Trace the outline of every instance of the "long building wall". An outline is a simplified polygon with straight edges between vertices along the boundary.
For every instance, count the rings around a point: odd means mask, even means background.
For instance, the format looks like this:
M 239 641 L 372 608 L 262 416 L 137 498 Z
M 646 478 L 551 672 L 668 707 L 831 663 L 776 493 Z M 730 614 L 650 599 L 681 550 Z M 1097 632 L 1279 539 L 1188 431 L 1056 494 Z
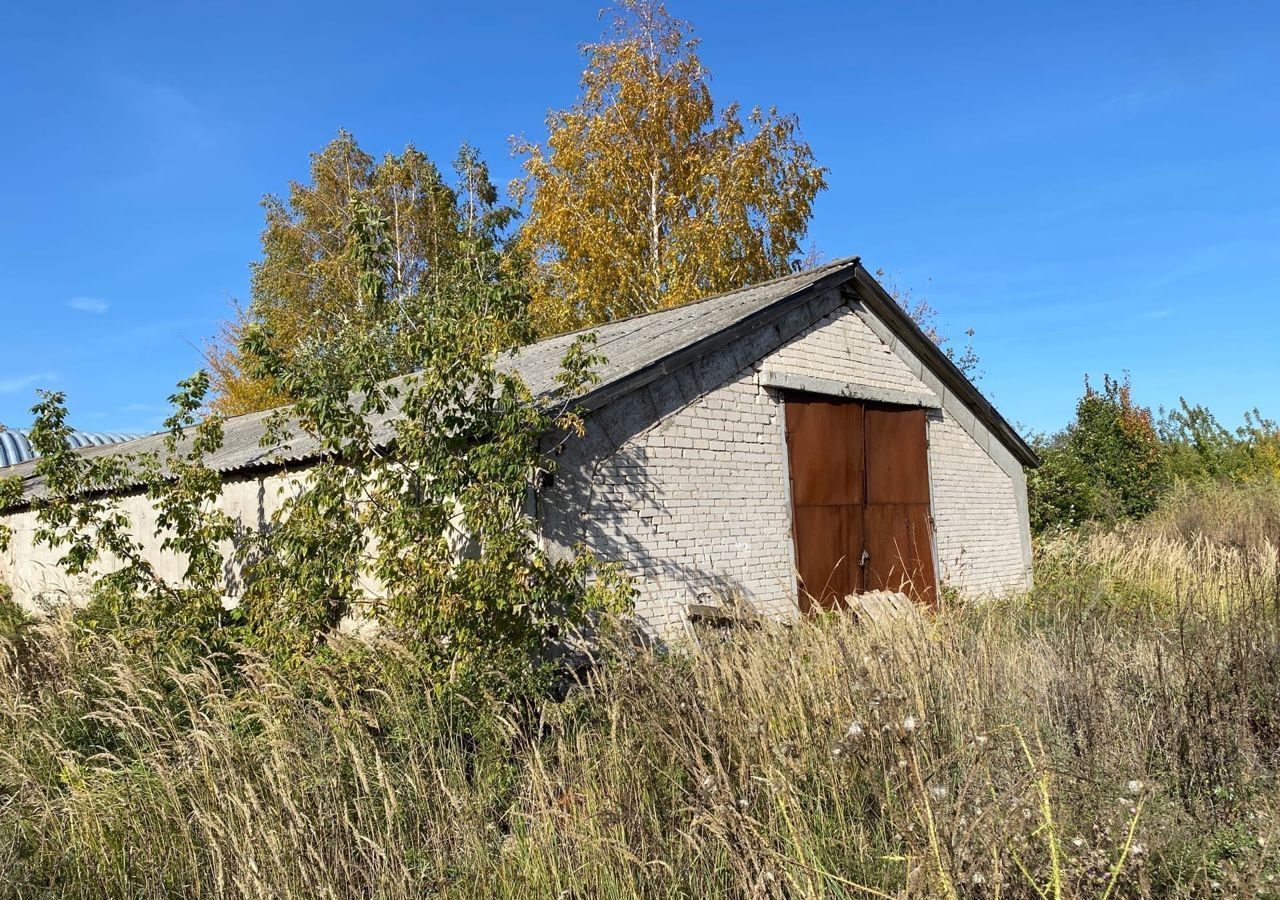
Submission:
M 740 596 L 763 614 L 790 617 L 797 612 L 782 390 L 799 389 L 930 407 L 929 454 L 939 573 L 943 582 L 969 592 L 999 594 L 1029 583 L 1030 546 L 1022 471 L 1017 462 L 868 311 L 831 290 L 691 364 L 668 373 L 588 416 L 587 437 L 564 444 L 555 480 L 538 502 L 543 534 L 550 548 L 566 552 L 581 542 L 606 559 L 621 561 L 639 582 L 638 616 L 656 634 L 669 637 L 684 631 L 686 608 L 701 598 Z M 68 578 L 56 564 L 63 551 L 37 545 L 35 514 L 19 510 L 0 518 L 14 533 L 9 549 L 0 554 L 0 578 L 26 606 L 84 596 L 85 582 Z M 229 481 L 218 504 L 245 528 L 264 527 L 298 476 L 274 474 Z M 179 582 L 185 561 L 162 550 L 151 503 L 138 494 L 117 501 L 135 525 L 135 536 L 163 578 Z M 238 594 L 237 572 L 228 567 L 227 593 Z
M 970 432 L 983 427 L 969 416 L 968 429 L 944 404 L 942 386 L 926 384 L 914 359 L 881 339 L 865 319 L 868 314 L 833 295 L 809 306 L 810 323 L 780 347 L 752 358 L 750 342 L 721 350 L 717 358 L 666 377 L 678 387 L 658 385 L 620 416 L 602 409 L 600 428 L 615 435 L 624 431 L 619 422 L 648 418 L 648 423 L 593 463 L 581 538 L 599 556 L 622 561 L 640 586 L 637 616 L 656 633 L 669 637 L 684 631 L 686 607 L 702 598 L 739 597 L 761 613 L 786 618 L 797 613 L 788 475 L 781 387 L 930 406 L 929 455 L 939 570 L 942 581 L 966 592 L 998 594 L 1028 585 L 1029 538 L 1020 511 L 1026 504 L 1020 469 L 999 463 Z M 977 431 L 984 445 L 997 443 L 983 431 Z

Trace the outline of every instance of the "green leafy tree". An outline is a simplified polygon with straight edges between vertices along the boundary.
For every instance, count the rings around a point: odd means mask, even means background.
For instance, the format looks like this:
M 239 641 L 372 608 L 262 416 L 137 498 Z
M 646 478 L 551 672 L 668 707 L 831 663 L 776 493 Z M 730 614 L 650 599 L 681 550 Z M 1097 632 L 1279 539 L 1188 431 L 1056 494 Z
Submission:
M 616 567 L 597 565 L 586 552 L 552 557 L 538 542 L 531 504 L 555 463 L 557 445 L 583 431 L 575 400 L 592 381 L 592 339 L 575 340 L 565 355 L 553 397 L 534 397 L 520 379 L 496 366 L 496 348 L 527 313 L 523 283 L 506 275 L 501 254 L 481 236 L 473 236 L 430 288 L 430 297 L 405 300 L 414 316 L 351 324 L 325 351 L 325 366 L 283 348 L 266 322 L 250 323 L 242 337 L 252 375 L 289 404 L 269 416 L 264 448 L 303 438 L 320 446 L 320 459 L 301 474 L 264 531 L 240 531 L 216 507 L 222 482 L 206 461 L 223 440 L 221 414 L 200 415 L 210 381 L 202 373 L 180 385 L 162 453 L 83 455 L 70 450 L 63 396 L 47 393 L 36 408 L 34 434 L 45 493 L 35 498 L 42 542 L 63 549 L 62 566 L 92 581 L 94 620 L 129 637 L 185 648 L 244 641 L 291 668 L 325 653 L 340 621 L 351 614 L 372 617 L 408 648 L 433 685 L 482 680 L 491 688 L 524 683 L 539 674 L 552 646 L 600 612 L 627 603 L 631 588 Z M 377 307 L 391 303 L 385 269 L 394 265 L 386 239 L 389 217 L 372 203 L 354 199 L 350 212 L 353 303 Z M 156 508 L 160 545 L 187 560 L 178 584 L 161 579 L 118 497 L 118 489 L 141 484 Z M 244 587 L 239 609 L 229 613 L 222 605 L 227 546 L 233 544 Z M 398 360 L 419 360 L 413 372 L 398 374 Z
M 1223 427 L 1211 411 L 1200 405 L 1191 405 L 1184 398 L 1180 398 L 1179 408 L 1165 413 L 1158 422 L 1158 429 L 1166 450 L 1170 472 L 1175 477 L 1185 480 L 1213 480 L 1229 478 L 1238 465 L 1235 459 L 1238 442 L 1229 430 Z
M 290 428 L 308 434 L 324 448 L 326 457 L 306 474 L 305 488 L 284 503 L 267 530 L 243 545 L 248 590 L 244 603 L 251 628 L 275 652 L 294 659 L 316 645 L 347 615 L 363 614 L 377 619 L 441 678 L 496 669 L 506 673 L 531 670 L 551 642 L 585 623 L 592 613 L 626 601 L 630 589 L 613 568 L 596 566 L 584 552 L 567 559 L 552 558 L 540 547 L 528 505 L 555 456 L 543 445 L 547 434 L 570 436 L 582 429 L 572 399 L 591 382 L 590 338 L 573 343 L 562 364 L 560 395 L 553 401 L 532 397 L 520 379 L 495 366 L 496 336 L 524 311 L 523 286 L 503 276 L 501 256 L 480 240 L 459 258 L 432 301 L 434 314 L 388 336 L 403 353 L 421 361 L 416 371 L 390 381 L 384 353 L 355 351 L 341 378 L 303 366 L 278 351 L 264 326 L 245 335 L 263 376 L 290 402 L 293 419 L 278 415 L 272 440 L 287 439 Z M 373 210 L 356 215 L 363 229 L 361 267 L 385 266 L 386 258 L 376 252 L 384 220 Z M 391 435 L 379 434 L 369 423 L 394 411 Z
M 1053 437 L 1037 436 L 1030 441 L 1041 460 L 1041 466 L 1027 472 L 1027 485 L 1030 523 L 1033 531 L 1039 533 L 1055 528 L 1075 527 L 1096 517 L 1098 513 L 1096 482 L 1081 459 L 1070 450 L 1061 434 Z
M 1164 453 L 1150 410 L 1134 403 L 1129 379 L 1117 380 L 1107 375 L 1101 391 L 1095 390 L 1086 379 L 1084 396 L 1077 403 L 1075 419 L 1062 433 L 1036 442 L 1043 465 L 1027 475 L 1032 526 L 1038 531 L 1053 526 L 1074 526 L 1086 521 L 1108 521 L 1145 515 L 1153 509 L 1169 479 Z
M 1192 405 L 1184 398 L 1180 398 L 1179 407 L 1163 414 L 1157 426 L 1165 447 L 1170 472 L 1173 477 L 1187 481 L 1226 481 L 1239 482 L 1280 477 L 1280 428 L 1275 421 L 1266 418 L 1256 409 L 1246 412 L 1243 425 L 1233 432 L 1223 426 L 1212 412 L 1202 405 Z
M 518 142 L 515 149 L 525 155 L 525 176 L 513 185 L 517 200 L 528 202 L 528 217 L 518 235 L 519 248 L 535 263 L 532 296 L 536 324 L 541 334 L 553 333 L 675 305 L 788 272 L 797 256 L 817 194 L 826 186 L 826 169 L 816 164 L 810 146 L 801 139 L 797 117 L 756 109 L 744 114 L 736 103 L 717 109 L 689 25 L 669 16 L 664 6 L 652 0 L 624 0 L 605 39 L 585 47 L 586 64 L 576 105 L 549 115 L 546 145 Z
M 221 478 L 203 460 L 222 443 L 222 418 L 218 413 L 197 419 L 209 389 L 208 375 L 200 373 L 182 382 L 170 400 L 174 411 L 166 421 L 164 452 L 86 456 L 71 450 L 64 395 L 45 391 L 33 411 L 32 445 L 39 455 L 34 473 L 42 479 L 44 494 L 34 498 L 37 522 L 36 539 L 53 548 L 65 548 L 59 563 L 68 574 L 91 580 L 90 618 L 119 629 L 132 638 L 165 645 L 184 652 L 226 642 L 229 621 L 222 604 L 224 580 L 224 547 L 235 535 L 234 523 L 213 504 L 222 488 Z M 162 551 L 175 553 L 185 560 L 184 576 L 174 584 L 159 575 L 132 521 L 117 500 L 122 492 L 140 485 L 157 511 L 155 533 Z
M 208 349 L 216 406 L 222 413 L 235 414 L 271 408 L 285 401 L 257 371 L 244 337 L 250 328 L 262 325 L 273 343 L 270 349 L 304 365 L 332 365 L 348 352 L 347 341 L 359 342 L 355 355 L 371 350 L 379 338 L 391 368 L 398 373 L 414 368 L 416 360 L 391 357 L 399 346 L 386 336 L 423 318 L 446 273 L 452 273 L 467 245 L 478 243 L 496 250 L 514 213 L 500 204 L 486 165 L 475 150 L 464 144 L 455 162 L 452 182 L 421 152 L 410 145 L 403 153 L 376 160 L 360 148 L 352 135 L 344 131 L 323 150 L 312 156 L 309 183 L 292 182 L 287 199 L 269 194 L 263 201 L 267 223 L 262 235 L 262 259 L 252 265 L 251 300 Z M 380 215 L 378 246 L 362 244 L 361 214 L 367 222 L 370 209 Z M 502 330 L 491 336 L 501 347 L 520 342 L 527 335 Z M 359 254 L 378 256 L 377 267 Z

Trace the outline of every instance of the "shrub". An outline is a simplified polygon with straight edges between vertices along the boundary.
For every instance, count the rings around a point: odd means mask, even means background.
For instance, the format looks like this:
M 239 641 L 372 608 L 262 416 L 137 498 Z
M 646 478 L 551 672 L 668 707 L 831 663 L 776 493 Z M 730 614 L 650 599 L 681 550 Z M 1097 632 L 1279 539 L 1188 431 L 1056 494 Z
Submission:
M 1243 425 L 1232 433 L 1207 409 L 1181 399 L 1178 409 L 1163 412 L 1157 421 L 1147 409 L 1133 403 L 1130 383 L 1104 376 L 1103 391 L 1094 391 L 1087 382 L 1071 425 L 1055 436 L 1032 438 L 1043 465 L 1027 474 L 1032 529 L 1040 533 L 1052 528 L 1072 528 L 1088 522 L 1107 523 L 1149 515 L 1162 501 L 1166 493 L 1180 484 L 1260 483 L 1280 481 L 1280 427 L 1255 409 L 1245 413 Z M 1211 490 L 1204 496 L 1222 497 Z
M 0 640 L 7 640 L 11 641 L 23 634 L 33 623 L 32 618 L 14 601 L 12 588 L 7 584 L 0 582 Z
M 1245 413 L 1244 424 L 1233 432 L 1225 428 L 1207 408 L 1180 399 L 1179 408 L 1165 413 L 1159 423 L 1159 432 L 1166 451 L 1169 470 L 1174 477 L 1186 481 L 1221 481 L 1242 482 L 1275 479 L 1280 476 L 1280 429 L 1274 421 L 1267 419 L 1256 409 Z
M 1123 518 L 1143 516 L 1152 510 L 1169 481 L 1163 450 L 1150 410 L 1133 403 L 1130 383 L 1104 376 L 1103 390 L 1095 391 L 1086 379 L 1085 392 L 1077 404 L 1075 418 L 1063 432 L 1035 443 L 1044 465 L 1028 474 L 1029 502 L 1033 528 L 1039 532 L 1052 526 L 1074 526 L 1087 521 L 1113 522 Z

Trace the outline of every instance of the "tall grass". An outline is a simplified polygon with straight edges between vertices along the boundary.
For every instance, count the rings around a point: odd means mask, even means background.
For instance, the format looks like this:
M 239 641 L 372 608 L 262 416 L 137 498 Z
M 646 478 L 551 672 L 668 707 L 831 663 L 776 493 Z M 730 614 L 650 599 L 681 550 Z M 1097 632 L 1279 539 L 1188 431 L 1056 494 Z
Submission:
M 599 665 L 560 702 L 514 704 L 436 691 L 413 680 L 392 646 L 350 644 L 332 660 L 288 679 L 250 656 L 172 664 L 61 622 L 7 640 L 0 655 L 0 895 L 19 897 L 1166 897 L 1275 895 L 1280 833 L 1280 617 L 1274 533 L 1252 505 L 1244 522 L 1182 531 L 1200 501 L 1185 498 L 1139 527 L 1055 539 L 1038 549 L 1038 588 L 1025 598 L 944 608 L 933 620 L 863 627 L 841 616 L 746 631 L 682 652 L 660 652 L 619 640 L 598 650 Z

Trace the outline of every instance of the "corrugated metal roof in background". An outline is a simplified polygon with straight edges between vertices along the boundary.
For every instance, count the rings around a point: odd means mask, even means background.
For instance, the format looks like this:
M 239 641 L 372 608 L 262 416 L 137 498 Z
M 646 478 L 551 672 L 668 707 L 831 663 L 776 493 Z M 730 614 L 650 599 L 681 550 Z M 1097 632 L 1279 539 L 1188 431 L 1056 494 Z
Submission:
M 34 459 L 37 455 L 30 442 L 28 430 L 11 430 L 0 431 L 0 468 L 14 465 Z M 72 432 L 67 440 L 73 449 L 120 443 L 136 439 L 145 435 L 113 432 Z

